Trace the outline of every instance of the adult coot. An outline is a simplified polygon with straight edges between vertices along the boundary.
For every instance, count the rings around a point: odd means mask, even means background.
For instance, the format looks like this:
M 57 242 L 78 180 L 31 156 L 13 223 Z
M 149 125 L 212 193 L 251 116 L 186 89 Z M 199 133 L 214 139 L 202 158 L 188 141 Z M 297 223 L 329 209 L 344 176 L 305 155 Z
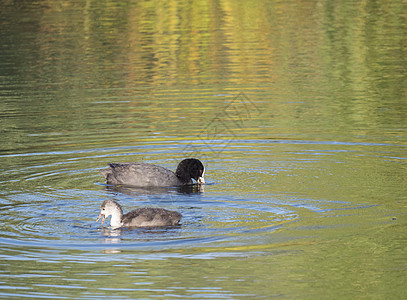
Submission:
M 202 163 L 198 159 L 192 158 L 181 160 L 175 172 L 156 165 L 144 163 L 113 163 L 109 164 L 109 168 L 101 170 L 101 172 L 106 179 L 108 184 L 119 185 L 128 185 L 142 187 L 154 187 L 177 186 L 189 185 L 193 183 L 192 179 L 196 180 L 199 185 L 205 183 L 204 178 L 205 169 Z

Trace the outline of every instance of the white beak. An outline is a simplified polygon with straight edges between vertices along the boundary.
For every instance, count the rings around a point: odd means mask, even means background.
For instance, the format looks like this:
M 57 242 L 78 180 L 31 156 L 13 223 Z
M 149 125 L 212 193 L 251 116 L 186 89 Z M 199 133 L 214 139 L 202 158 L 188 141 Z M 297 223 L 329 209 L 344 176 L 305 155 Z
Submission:
M 204 184 L 205 182 L 204 178 L 205 170 L 206 169 L 204 169 L 200 177 L 198 178 L 197 183 L 200 184 Z

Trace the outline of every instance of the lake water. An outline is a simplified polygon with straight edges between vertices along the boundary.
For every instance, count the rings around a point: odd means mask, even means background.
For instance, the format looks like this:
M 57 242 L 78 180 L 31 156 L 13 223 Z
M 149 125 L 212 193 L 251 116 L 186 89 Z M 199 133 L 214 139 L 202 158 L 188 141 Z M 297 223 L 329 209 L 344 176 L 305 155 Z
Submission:
M 363 2 L 297 1 L 11 1 L 1 1 L 0 22 L 0 164 L 0 298 L 73 299 L 206 299 L 290 298 L 315 299 L 399 299 L 407 297 L 407 226 L 407 7 L 405 1 Z M 107 186 L 99 171 L 110 162 L 139 161 L 156 164 L 175 170 L 179 161 L 187 157 L 198 157 L 206 167 L 206 184 L 203 188 L 151 190 Z M 161 207 L 176 210 L 183 214 L 181 227 L 112 230 L 95 222 L 104 199 L 113 199 L 121 203 L 125 212 L 141 206 Z

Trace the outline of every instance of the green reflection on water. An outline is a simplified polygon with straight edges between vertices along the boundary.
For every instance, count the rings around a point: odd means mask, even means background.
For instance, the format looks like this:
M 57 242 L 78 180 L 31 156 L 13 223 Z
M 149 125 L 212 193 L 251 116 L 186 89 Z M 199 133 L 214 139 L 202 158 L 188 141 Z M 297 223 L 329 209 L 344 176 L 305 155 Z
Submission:
M 214 214 L 225 204 L 225 213 L 233 213 L 228 224 L 222 214 L 202 219 L 208 227 L 221 229 L 245 226 L 246 230 L 277 226 L 276 230 L 245 233 L 240 230 L 227 234 L 236 237 L 242 234 L 242 243 L 224 240 L 180 249 L 176 247 L 157 251 L 169 256 L 159 260 L 141 251 L 119 248 L 116 254 L 90 249 L 82 251 L 6 246 L 1 251 L 3 292 L 49 297 L 62 296 L 89 298 L 94 296 L 145 297 L 156 295 L 176 298 L 209 295 L 219 298 L 271 297 L 328 298 L 350 297 L 403 298 L 406 273 L 404 227 L 406 223 L 405 186 L 407 176 L 405 158 L 407 117 L 406 82 L 407 9 L 404 1 L 356 2 L 194 1 L 43 1 L 29 2 L 1 1 L 0 20 L 2 24 L 0 54 L 0 107 L 2 204 L 46 204 L 48 200 L 31 199 L 28 195 L 38 193 L 63 194 L 72 189 L 88 192 L 101 190 L 94 183 L 103 181 L 96 171 L 112 160 L 141 160 L 158 163 L 174 169 L 177 160 L 192 153 L 205 157 L 209 178 L 216 184 L 207 186 L 204 198 L 214 202 L 206 208 Z M 2 218 L 2 237 L 25 232 L 23 210 L 11 210 L 12 205 L 3 207 L 10 213 Z M 247 111 L 239 105 L 244 101 L 252 106 Z M 241 202 L 244 208 L 229 206 Z M 55 252 L 45 259 L 47 251 Z

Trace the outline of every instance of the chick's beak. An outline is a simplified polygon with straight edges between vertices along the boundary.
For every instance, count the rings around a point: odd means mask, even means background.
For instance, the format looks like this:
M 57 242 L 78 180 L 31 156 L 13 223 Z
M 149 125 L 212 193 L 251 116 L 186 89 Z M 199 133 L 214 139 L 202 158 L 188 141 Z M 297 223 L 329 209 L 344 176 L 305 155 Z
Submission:
M 100 213 L 96 220 L 97 223 L 101 217 L 103 217 L 102 220 L 102 224 L 101 222 L 102 226 L 106 218 L 104 214 Z

